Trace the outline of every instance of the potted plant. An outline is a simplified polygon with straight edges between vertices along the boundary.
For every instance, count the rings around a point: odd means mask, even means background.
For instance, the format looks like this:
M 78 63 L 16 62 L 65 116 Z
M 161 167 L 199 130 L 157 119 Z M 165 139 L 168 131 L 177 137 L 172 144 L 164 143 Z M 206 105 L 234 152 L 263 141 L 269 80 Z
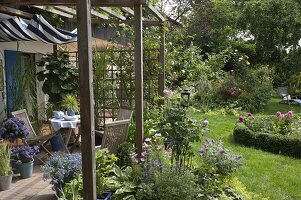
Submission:
M 17 147 L 13 147 L 11 150 L 12 152 L 12 156 L 16 161 L 17 159 L 18 167 L 18 168 L 20 172 L 20 176 L 25 179 L 26 178 L 28 178 L 32 176 L 33 168 L 34 157 L 39 151 L 39 147 L 37 146 L 29 147 L 31 146 L 21 146 Z
M 70 116 L 74 116 L 75 114 L 75 112 L 79 112 L 79 104 L 75 95 L 67 94 L 69 95 L 64 96 L 62 101 L 61 104 L 62 108 L 66 110 L 67 111 L 67 115 Z
M 10 165 L 10 158 L 11 154 L 9 146 L 5 143 L 1 143 L 0 146 L 0 184 L 0 191 L 6 190 L 9 189 L 12 181 L 12 173 Z
M 25 139 L 29 133 L 28 129 L 27 129 L 24 121 L 18 118 L 14 117 L 10 118 L 8 118 L 2 121 L 1 125 L 0 126 L 0 141 L 1 139 L 6 140 L 12 142 L 16 141 L 18 139 Z

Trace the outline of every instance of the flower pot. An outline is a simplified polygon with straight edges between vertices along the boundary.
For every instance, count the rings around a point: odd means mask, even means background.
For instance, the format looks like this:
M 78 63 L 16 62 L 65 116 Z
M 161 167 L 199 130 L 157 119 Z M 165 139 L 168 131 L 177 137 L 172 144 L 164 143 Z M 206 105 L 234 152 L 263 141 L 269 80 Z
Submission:
M 112 192 L 107 192 L 103 193 L 103 194 L 100 198 L 98 195 L 97 200 L 110 200 L 110 198 L 112 194 Z
M 31 161 L 26 163 L 22 163 L 19 165 L 19 169 L 21 178 L 25 179 L 26 178 L 30 178 L 32 176 L 33 170 L 33 160 Z
M 62 136 L 61 135 L 57 135 L 57 136 L 52 137 L 50 141 L 51 145 L 53 151 L 59 151 L 64 149 L 63 140 Z
M 13 172 L 10 172 L 10 174 L 6 176 L 0 176 L 0 191 L 8 190 L 10 187 L 12 180 L 12 176 Z
M 14 174 L 18 174 L 19 172 L 19 162 L 18 164 L 17 160 L 13 159 L 10 159 L 10 163 L 12 170 Z
M 71 109 L 67 109 L 67 115 L 70 116 L 74 116 L 75 115 L 75 111 Z

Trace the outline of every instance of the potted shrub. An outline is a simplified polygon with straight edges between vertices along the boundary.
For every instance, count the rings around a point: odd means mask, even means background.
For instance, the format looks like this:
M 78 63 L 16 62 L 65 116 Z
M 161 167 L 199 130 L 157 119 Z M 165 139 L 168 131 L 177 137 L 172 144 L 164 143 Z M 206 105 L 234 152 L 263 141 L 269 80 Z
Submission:
M 66 110 L 67 111 L 67 115 L 70 116 L 74 116 L 75 114 L 75 112 L 79 112 L 79 104 L 75 95 L 67 94 L 69 95 L 64 96 L 62 101 L 61 104 L 62 108 Z
M 16 160 L 17 160 L 19 172 L 20 172 L 20 176 L 25 179 L 26 178 L 28 178 L 32 176 L 33 168 L 34 157 L 39 151 L 39 150 L 38 146 L 32 146 L 34 147 L 26 146 L 21 146 L 17 147 L 14 147 L 11 149 L 12 153 L 12 158 Z
M 0 191 L 6 190 L 9 189 L 12 181 L 12 173 L 10 165 L 10 158 L 11 154 L 10 149 L 7 144 L 3 143 L 1 143 L 0 146 L 0 184 Z
M 0 126 L 0 139 L 6 140 L 12 142 L 16 141 L 18 139 L 25 139 L 29 133 L 28 129 L 27 129 L 24 121 L 18 118 L 14 117 L 10 118 L 8 118 L 2 121 L 1 125 Z
M 46 163 L 41 168 L 42 173 L 43 171 L 43 179 L 46 180 L 50 180 L 50 184 L 51 184 L 55 187 L 53 187 L 56 192 L 57 196 L 61 196 L 63 190 L 65 185 L 69 182 L 76 177 L 77 174 L 81 172 L 82 168 L 81 154 L 80 153 L 68 154 L 62 153 L 58 153 L 53 155 L 52 155 Z

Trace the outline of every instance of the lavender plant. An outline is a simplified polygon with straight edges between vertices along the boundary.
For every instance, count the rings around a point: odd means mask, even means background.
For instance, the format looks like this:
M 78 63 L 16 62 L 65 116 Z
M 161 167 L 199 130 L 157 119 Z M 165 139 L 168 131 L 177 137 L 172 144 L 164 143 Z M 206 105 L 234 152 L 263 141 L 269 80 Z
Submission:
M 242 157 L 239 155 L 233 155 L 229 150 L 224 147 L 223 146 L 222 142 L 220 139 L 217 141 L 206 139 L 206 140 L 203 146 L 199 149 L 199 153 L 202 159 L 202 161 L 201 165 L 212 172 L 213 174 L 228 175 L 236 171 L 242 164 L 241 159 Z
M 18 118 L 14 117 L 12 118 L 8 118 L 4 120 L 3 121 L 0 126 L 0 140 L 2 139 L 11 141 L 12 142 L 18 138 L 23 139 L 25 139 L 29 133 L 28 129 L 26 127 L 25 122 Z

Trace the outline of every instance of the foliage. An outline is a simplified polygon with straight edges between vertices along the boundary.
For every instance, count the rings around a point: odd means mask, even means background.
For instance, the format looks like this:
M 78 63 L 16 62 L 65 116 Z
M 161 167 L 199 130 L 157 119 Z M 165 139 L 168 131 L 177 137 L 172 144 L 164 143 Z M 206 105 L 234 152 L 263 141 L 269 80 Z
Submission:
M 61 200 L 71 200 L 69 199 L 76 200 L 82 200 L 83 186 L 83 181 L 82 174 L 77 174 L 76 177 L 69 182 L 65 184 L 62 194 Z
M 32 161 L 33 161 L 34 157 L 39 151 L 39 147 L 37 146 L 19 146 L 17 147 L 12 147 L 11 150 L 11 157 L 15 160 L 20 162 L 25 163 Z
M 300 151 L 301 153 L 301 140 L 298 138 L 291 138 L 285 135 L 277 134 L 271 134 L 263 132 L 256 132 L 251 130 L 242 123 L 238 123 L 235 127 L 233 133 L 233 137 L 235 142 L 246 146 L 250 146 L 253 147 L 277 154 L 289 155 L 290 156 L 300 158 L 301 156 Z
M 76 112 L 79 112 L 79 104 L 77 100 L 77 97 L 74 95 L 68 94 L 64 96 L 61 103 L 62 108 L 63 108 L 67 110 L 72 110 Z
M 12 142 L 18 138 L 23 139 L 25 139 L 29 133 L 28 129 L 26 127 L 25 122 L 18 118 L 14 117 L 10 118 L 4 119 L 0 126 L 0 139 L 8 140 Z
M 43 171 L 43 179 L 46 180 L 50 180 L 50 184 L 52 184 L 57 193 L 57 194 L 61 194 L 61 191 L 63 191 L 65 184 L 69 182 L 76 177 L 76 174 L 80 173 L 82 168 L 82 163 L 81 154 L 77 153 L 71 154 L 64 154 L 60 153 L 62 154 L 56 154 L 52 155 L 46 163 L 41 168 L 42 173 Z
M 242 165 L 241 160 L 241 156 L 235 156 L 227 149 L 223 147 L 223 143 L 220 139 L 217 141 L 206 139 L 206 140 L 203 146 L 199 149 L 199 153 L 202 159 L 202 161 L 201 166 L 202 166 L 206 169 L 208 173 L 214 174 L 218 174 L 226 176 L 234 172 Z
M 116 156 L 118 157 L 117 164 L 120 168 L 126 167 L 128 166 L 132 166 L 132 159 L 130 155 L 130 153 L 134 151 L 134 148 L 132 144 L 133 143 L 125 142 L 124 143 L 120 145 L 117 151 L 117 152 Z
M 44 81 L 42 88 L 43 92 L 49 96 L 49 102 L 57 106 L 58 106 L 64 96 L 68 94 L 76 94 L 78 91 L 78 70 L 76 67 L 72 66 L 70 62 L 68 53 L 58 51 L 57 53 L 45 55 L 37 65 L 43 69 L 37 73 L 37 77 L 39 81 Z
M 171 160 L 171 164 L 176 166 L 179 169 L 187 167 L 191 161 L 191 158 L 193 154 L 191 150 L 191 144 L 194 142 L 199 141 L 201 132 L 201 125 L 196 120 L 189 116 L 186 110 L 179 106 L 179 103 L 175 102 L 172 103 L 163 110 L 163 117 L 161 121 L 158 125 L 159 131 L 162 135 L 162 136 L 166 138 L 166 148 L 170 148 L 172 152 Z
M 100 195 L 109 190 L 113 190 L 116 186 L 116 183 L 111 179 L 111 175 L 112 175 L 114 171 L 115 162 L 119 159 L 113 154 L 109 154 L 109 151 L 106 149 L 102 149 L 97 152 L 95 156 L 96 160 L 96 180 L 97 194 Z
M 0 163 L 0 176 L 4 176 L 8 175 L 11 171 L 10 160 L 11 155 L 11 151 L 9 147 L 6 143 L 0 143 L 0 158 L 1 156 Z
M 154 176 L 155 176 L 154 179 L 157 190 L 158 199 L 163 200 L 167 200 L 171 199 L 176 200 L 187 199 L 187 200 L 191 199 L 195 199 L 196 191 L 197 186 L 195 182 L 195 178 L 193 174 L 192 173 L 188 171 L 184 172 L 178 171 L 174 169 L 163 169 L 162 172 L 156 172 Z

